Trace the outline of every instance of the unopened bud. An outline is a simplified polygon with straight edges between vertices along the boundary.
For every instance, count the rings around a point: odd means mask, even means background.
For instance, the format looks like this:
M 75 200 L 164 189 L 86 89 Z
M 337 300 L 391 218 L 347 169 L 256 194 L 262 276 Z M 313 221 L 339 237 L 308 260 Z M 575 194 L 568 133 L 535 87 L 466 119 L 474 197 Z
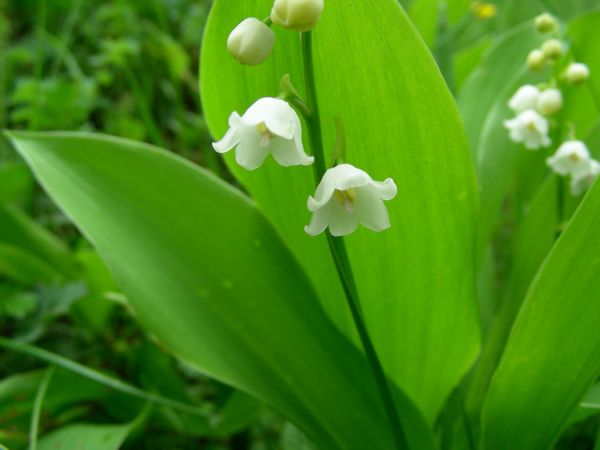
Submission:
M 590 75 L 590 71 L 587 65 L 580 63 L 571 63 L 566 70 L 565 77 L 567 82 L 572 85 L 576 85 L 581 84 L 587 81 Z
M 227 46 L 230 53 L 239 63 L 247 65 L 256 65 L 260 64 L 266 60 L 272 51 L 275 41 L 275 33 L 264 23 L 258 19 L 254 18 L 247 18 L 240 23 L 230 34 L 227 41 Z
M 564 54 L 564 47 L 562 42 L 556 39 L 552 39 L 545 41 L 542 45 L 542 51 L 547 59 L 554 60 L 559 60 Z
M 556 19 L 552 16 L 546 13 L 540 15 L 535 18 L 535 26 L 538 32 L 543 33 L 555 33 L 558 29 L 558 23 Z
M 305 32 L 312 30 L 318 22 L 324 9 L 324 0 L 275 0 L 271 13 L 271 19 L 273 23 L 291 29 L 298 31 Z
M 547 116 L 555 113 L 562 109 L 563 105 L 563 100 L 562 95 L 560 90 L 556 89 L 546 89 L 539 94 L 537 101 L 537 108 L 539 112 Z
M 546 58 L 543 51 L 539 49 L 535 49 L 530 52 L 527 58 L 527 65 L 531 71 L 542 71 L 546 66 Z

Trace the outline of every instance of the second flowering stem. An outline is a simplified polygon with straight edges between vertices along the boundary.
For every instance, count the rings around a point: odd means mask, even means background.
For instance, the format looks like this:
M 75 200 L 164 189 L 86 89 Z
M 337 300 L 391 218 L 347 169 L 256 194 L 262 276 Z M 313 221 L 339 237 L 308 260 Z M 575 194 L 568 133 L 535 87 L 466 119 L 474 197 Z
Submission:
M 407 450 L 409 446 L 395 405 L 391 388 L 368 332 L 360 307 L 360 302 L 350 263 L 343 238 L 333 236 L 327 232 L 327 240 L 344 292 L 351 314 L 359 335 L 365 354 L 370 365 L 377 385 L 390 426 L 397 450 Z M 314 171 L 315 185 L 318 186 L 326 171 L 322 129 L 317 99 L 312 48 L 312 36 L 310 31 L 302 34 L 302 46 L 305 84 L 306 88 L 306 102 L 311 112 L 310 116 L 305 116 L 306 122 L 315 160 L 313 165 Z

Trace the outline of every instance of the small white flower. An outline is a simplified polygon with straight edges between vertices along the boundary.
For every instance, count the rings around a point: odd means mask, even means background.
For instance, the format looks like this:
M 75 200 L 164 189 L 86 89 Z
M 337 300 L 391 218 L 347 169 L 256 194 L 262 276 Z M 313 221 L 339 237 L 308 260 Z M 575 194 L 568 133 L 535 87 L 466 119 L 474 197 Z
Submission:
M 527 84 L 523 86 L 518 89 L 516 93 L 512 96 L 508 103 L 509 107 L 517 114 L 530 109 L 535 109 L 536 107 L 540 91 L 536 86 Z
M 505 127 L 509 130 L 511 141 L 518 143 L 523 143 L 527 149 L 535 150 L 541 147 L 546 147 L 551 144 L 551 140 L 548 135 L 549 127 L 548 121 L 536 111 L 532 110 L 526 110 L 513 119 L 504 122 Z
M 588 66 L 582 63 L 571 63 L 566 70 L 565 77 L 568 83 L 574 85 L 581 84 L 588 80 L 590 73 Z
M 227 48 L 236 61 L 242 64 L 249 65 L 258 65 L 265 61 L 271 53 L 275 42 L 275 33 L 264 23 L 258 19 L 254 18 L 247 18 L 237 25 L 230 34 L 227 41 Z
M 373 231 L 382 231 L 390 227 L 388 212 L 384 202 L 393 199 L 397 193 L 397 188 L 393 180 L 389 178 L 382 182 L 375 181 L 365 172 L 349 164 L 341 164 L 326 171 L 316 190 L 316 196 L 308 198 L 307 207 L 313 214 L 309 225 L 305 227 L 306 233 L 312 236 L 320 235 L 328 226 L 330 233 L 334 236 L 340 236 L 347 235 L 355 231 L 360 224 Z
M 267 97 L 258 100 L 240 117 L 237 112 L 232 113 L 229 119 L 229 129 L 223 138 L 218 142 L 213 143 L 213 148 L 220 153 L 225 153 L 236 147 L 235 153 L 237 164 L 249 170 L 253 170 L 260 167 L 270 153 L 281 166 L 308 165 L 314 163 L 314 157 L 310 156 L 305 153 L 302 141 L 302 128 L 300 119 L 292 107 L 286 102 L 280 99 Z
M 275 0 L 270 17 L 274 24 L 298 31 L 305 32 L 309 31 L 315 27 L 320 18 L 324 8 L 324 0 Z
M 572 194 L 575 196 L 579 196 L 591 186 L 600 174 L 600 164 L 598 161 L 590 159 L 587 172 L 584 173 L 576 177 L 572 177 L 570 185 Z
M 566 141 L 559 147 L 553 156 L 547 158 L 547 163 L 552 169 L 556 173 L 563 176 L 570 175 L 576 178 L 585 175 L 589 170 L 590 158 L 590 154 L 585 144 L 580 141 Z
M 562 109 L 563 105 L 563 98 L 560 90 L 556 89 L 547 89 L 541 92 L 537 100 L 536 106 L 538 111 L 543 114 L 547 116 L 555 113 Z

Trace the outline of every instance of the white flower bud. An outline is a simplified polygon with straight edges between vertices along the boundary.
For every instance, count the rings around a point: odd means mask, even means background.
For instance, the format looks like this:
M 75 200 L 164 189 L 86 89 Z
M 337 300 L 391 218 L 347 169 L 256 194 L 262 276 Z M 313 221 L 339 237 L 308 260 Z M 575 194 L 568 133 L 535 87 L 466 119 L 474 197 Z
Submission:
M 572 85 L 576 85 L 581 84 L 587 81 L 590 75 L 590 71 L 587 65 L 580 63 L 571 63 L 567 68 L 565 75 L 567 82 Z
M 563 106 L 563 100 L 562 95 L 560 90 L 556 89 L 548 89 L 541 92 L 537 99 L 536 107 L 538 111 L 547 116 L 555 113 L 559 111 Z
M 545 55 L 543 51 L 539 49 L 533 49 L 529 54 L 527 58 L 527 64 L 530 70 L 535 71 L 542 71 L 546 66 L 546 59 Z
M 227 41 L 227 46 L 230 53 L 239 63 L 247 65 L 256 65 L 260 64 L 266 60 L 272 51 L 275 41 L 275 34 L 268 26 L 258 19 L 254 18 L 245 18 L 230 34 Z
M 559 40 L 555 39 L 551 39 L 546 41 L 542 44 L 542 51 L 545 57 L 550 60 L 557 60 L 563 57 L 564 53 L 564 48 L 563 43 Z
M 307 32 L 314 28 L 319 20 L 324 8 L 324 0 L 275 0 L 271 13 L 271 18 L 272 22 L 283 27 L 303 32 Z
M 552 16 L 546 13 L 545 13 L 535 18 L 535 26 L 538 32 L 543 33 L 552 33 L 557 31 L 558 27 L 558 23 L 556 19 Z

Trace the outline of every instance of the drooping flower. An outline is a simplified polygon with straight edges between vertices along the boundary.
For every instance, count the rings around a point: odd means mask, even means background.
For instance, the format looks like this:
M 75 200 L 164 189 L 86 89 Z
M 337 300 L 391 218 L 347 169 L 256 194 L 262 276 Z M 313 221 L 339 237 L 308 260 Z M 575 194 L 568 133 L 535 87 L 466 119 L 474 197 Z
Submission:
M 302 127 L 299 116 L 289 104 L 281 99 L 267 97 L 258 100 L 241 116 L 236 112 L 232 113 L 229 119 L 229 129 L 220 141 L 213 143 L 213 148 L 220 153 L 225 153 L 234 148 L 236 160 L 239 165 L 249 170 L 254 170 L 262 164 L 270 153 L 281 166 L 308 165 L 314 163 L 314 157 L 310 156 L 305 153 L 302 141 Z
M 389 178 L 382 182 L 374 181 L 366 172 L 348 164 L 340 164 L 326 171 L 316 190 L 315 196 L 308 198 L 307 207 L 313 214 L 309 225 L 305 227 L 306 233 L 312 236 L 320 235 L 328 226 L 330 233 L 334 236 L 343 236 L 354 232 L 360 224 L 373 231 L 382 231 L 390 227 L 388 212 L 384 202 L 393 199 L 397 193 L 397 188 L 393 180 Z
M 570 185 L 571 191 L 574 196 L 579 196 L 591 186 L 600 174 L 600 163 L 590 158 L 587 171 L 576 177 L 572 177 Z
M 324 9 L 324 0 L 275 0 L 271 13 L 271 20 L 276 24 L 296 31 L 307 32 L 314 28 L 318 22 Z
M 570 175 L 576 178 L 580 177 L 589 172 L 589 167 L 591 159 L 589 151 L 586 145 L 580 141 L 567 141 L 563 143 L 551 157 L 547 158 L 547 163 L 552 169 L 556 173 L 563 176 Z
M 527 149 L 534 150 L 551 145 L 551 138 L 548 136 L 549 126 L 547 119 L 542 116 L 537 112 L 533 110 L 526 110 L 514 118 L 504 122 L 505 127 L 509 130 L 511 141 L 518 143 L 523 143 Z
M 508 103 L 509 107 L 517 114 L 530 109 L 535 109 L 537 105 L 537 101 L 540 93 L 540 91 L 537 87 L 533 85 L 528 84 L 520 87 L 517 91 L 511 98 Z
M 537 99 L 536 106 L 538 111 L 543 114 L 547 116 L 555 113 L 562 109 L 563 105 L 563 98 L 560 90 L 552 88 L 553 89 L 546 89 L 540 93 Z
M 230 34 L 227 41 L 227 48 L 236 61 L 242 64 L 249 65 L 258 65 L 265 61 L 271 53 L 275 42 L 275 33 L 264 23 L 258 19 L 250 17 L 245 19 L 237 26 L 233 30 Z
M 567 68 L 565 73 L 565 77 L 567 82 L 572 85 L 576 85 L 581 84 L 588 80 L 590 75 L 590 71 L 587 65 L 582 63 L 571 63 Z

